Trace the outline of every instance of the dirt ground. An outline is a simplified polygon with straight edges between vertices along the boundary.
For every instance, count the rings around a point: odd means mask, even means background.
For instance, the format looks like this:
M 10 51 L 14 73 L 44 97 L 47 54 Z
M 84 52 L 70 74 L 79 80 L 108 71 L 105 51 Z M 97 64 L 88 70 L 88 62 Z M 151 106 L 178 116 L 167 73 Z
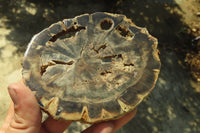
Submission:
M 155 88 L 151 94 L 138 106 L 137 116 L 117 132 L 120 133 L 150 133 L 200 133 L 200 84 L 192 75 L 192 70 L 185 59 L 188 54 L 193 56 L 200 51 L 198 48 L 198 43 L 192 43 L 193 38 L 200 36 L 200 0 L 154 0 L 150 1 L 144 0 L 115 0 L 111 1 L 105 0 L 97 1 L 87 0 L 83 1 L 77 0 L 76 1 L 72 0 L 65 1 L 57 0 L 39 0 L 41 1 L 28 0 L 8 1 L 0 0 L 1 5 L 0 6 L 0 126 L 1 126 L 6 115 L 10 100 L 7 90 L 8 85 L 21 79 L 22 58 L 27 45 L 32 36 L 53 23 L 66 18 L 70 18 L 85 13 L 92 13 L 98 11 L 102 11 L 125 14 L 129 18 L 137 25 L 142 27 L 146 27 L 153 36 L 157 37 L 159 42 L 158 47 L 160 51 L 160 57 L 162 65 L 160 74 Z M 67 132 L 73 133 L 78 132 L 89 125 L 87 125 L 76 123 L 71 126 Z M 198 69 L 195 71 L 200 73 Z

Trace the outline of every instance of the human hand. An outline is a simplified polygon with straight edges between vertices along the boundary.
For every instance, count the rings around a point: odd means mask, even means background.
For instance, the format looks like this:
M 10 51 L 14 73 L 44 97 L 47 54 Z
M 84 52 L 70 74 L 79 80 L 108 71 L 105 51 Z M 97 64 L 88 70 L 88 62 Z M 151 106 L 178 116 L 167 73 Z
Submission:
M 25 85 L 22 80 L 21 82 L 13 84 L 11 84 L 8 88 L 10 96 L 12 100 L 7 116 L 3 125 L 0 130 L 0 133 L 62 133 L 71 123 L 71 121 L 57 120 L 55 120 L 50 117 L 48 117 L 42 124 L 42 114 L 40 108 L 34 95 L 29 88 L 25 86 Z M 83 133 L 113 133 L 115 132 L 134 117 L 136 113 L 136 108 L 135 110 L 127 114 L 123 117 L 119 119 L 105 122 L 98 123 L 94 124 L 82 132 Z

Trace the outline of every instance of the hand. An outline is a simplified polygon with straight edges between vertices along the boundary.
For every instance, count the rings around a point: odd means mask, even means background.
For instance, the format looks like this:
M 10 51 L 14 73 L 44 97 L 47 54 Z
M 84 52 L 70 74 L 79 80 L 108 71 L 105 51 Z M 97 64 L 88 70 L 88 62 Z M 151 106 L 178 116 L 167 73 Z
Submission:
M 39 106 L 35 97 L 29 88 L 25 86 L 25 85 L 22 80 L 21 82 L 13 84 L 11 84 L 8 88 L 10 96 L 12 100 L 7 116 L 3 125 L 1 129 L 0 128 L 0 133 L 62 133 L 71 123 L 71 121 L 57 120 L 55 120 L 50 117 L 46 119 L 43 123 L 41 123 L 42 119 L 42 114 Z M 135 110 L 129 113 L 123 117 L 117 120 L 115 120 L 94 124 L 82 132 L 83 133 L 113 133 L 115 132 L 135 116 L 136 112 L 136 108 Z

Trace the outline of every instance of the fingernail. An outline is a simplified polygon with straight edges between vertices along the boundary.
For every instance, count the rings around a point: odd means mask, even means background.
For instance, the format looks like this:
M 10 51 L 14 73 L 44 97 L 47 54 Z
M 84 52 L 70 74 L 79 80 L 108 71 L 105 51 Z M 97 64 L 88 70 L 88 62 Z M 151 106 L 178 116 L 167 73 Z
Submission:
M 113 123 L 109 122 L 107 123 L 106 124 L 106 128 L 105 128 L 100 132 L 103 133 L 113 133 L 114 129 L 114 127 Z
M 14 104 L 15 107 L 18 103 L 17 97 L 16 93 L 12 88 L 8 87 L 8 91 L 11 98 Z

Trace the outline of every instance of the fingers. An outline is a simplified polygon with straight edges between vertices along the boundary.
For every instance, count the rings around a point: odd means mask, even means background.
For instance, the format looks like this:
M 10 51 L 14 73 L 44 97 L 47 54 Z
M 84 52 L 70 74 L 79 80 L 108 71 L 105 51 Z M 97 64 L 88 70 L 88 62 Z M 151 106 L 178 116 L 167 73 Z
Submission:
M 10 119 L 10 124 L 8 127 L 7 132 L 12 133 L 22 133 L 20 132 L 27 133 L 35 133 L 39 132 L 41 123 L 41 112 L 36 99 L 31 90 L 26 87 L 22 81 L 19 83 L 11 84 L 8 89 L 9 91 L 10 96 L 14 104 L 14 112 L 15 112 L 11 120 Z
M 49 133 L 63 133 L 66 128 L 70 125 L 72 121 L 57 120 L 53 119 L 52 117 L 48 117 L 47 120 L 46 119 L 42 125 L 42 129 L 44 133 L 46 132 Z
M 103 122 L 101 123 L 95 124 L 83 131 L 82 133 L 113 133 L 114 129 L 114 124 L 111 122 Z
M 96 124 L 93 125 L 81 133 L 114 133 L 123 126 L 134 117 L 136 113 L 136 109 L 134 109 L 134 110 L 127 114 L 121 118 L 119 119 L 106 122 L 104 122 Z
M 114 132 L 115 132 L 123 126 L 128 122 L 136 115 L 137 109 L 136 107 L 135 109 L 121 118 L 113 121 L 114 126 L 115 128 L 114 127 Z

